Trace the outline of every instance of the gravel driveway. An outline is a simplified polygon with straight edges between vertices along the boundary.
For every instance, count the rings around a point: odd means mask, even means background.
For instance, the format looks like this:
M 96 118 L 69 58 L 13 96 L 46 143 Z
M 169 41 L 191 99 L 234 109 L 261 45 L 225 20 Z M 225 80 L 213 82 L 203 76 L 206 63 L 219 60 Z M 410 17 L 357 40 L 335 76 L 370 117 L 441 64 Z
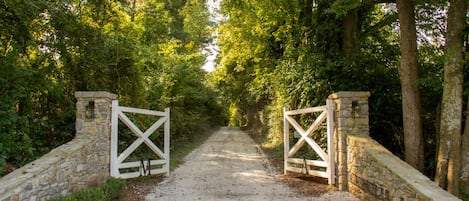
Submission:
M 291 201 L 300 200 L 359 200 L 352 197 L 347 193 L 343 192 L 332 192 L 325 194 L 320 197 L 304 197 L 295 195 L 285 184 L 275 179 L 275 173 L 270 166 L 265 156 L 259 147 L 255 143 L 250 136 L 236 128 L 228 128 L 224 127 L 214 133 L 205 143 L 195 150 L 185 158 L 186 162 L 172 172 L 168 178 L 155 186 L 153 192 L 146 196 L 146 200 L 153 201 L 182 201 L 199 200 L 206 201 L 215 200 L 228 201 L 235 200 L 246 201 L 250 200 L 255 201 L 287 200 Z

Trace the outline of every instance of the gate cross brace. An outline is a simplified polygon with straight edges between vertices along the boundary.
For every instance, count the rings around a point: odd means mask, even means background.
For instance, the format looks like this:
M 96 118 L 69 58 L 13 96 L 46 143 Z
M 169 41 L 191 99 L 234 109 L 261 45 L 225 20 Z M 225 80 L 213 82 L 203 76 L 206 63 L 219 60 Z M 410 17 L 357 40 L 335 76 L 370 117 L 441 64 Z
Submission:
M 296 121 L 296 120 L 291 117 L 287 115 L 285 116 L 286 120 L 290 123 L 301 136 L 301 138 L 292 148 L 288 153 L 288 157 L 292 157 L 301 147 L 306 141 L 321 158 L 323 160 L 327 163 L 329 163 L 329 159 L 327 155 L 321 147 L 309 137 L 314 131 L 318 129 L 321 123 L 326 119 L 327 115 L 327 111 L 323 111 L 320 115 L 314 122 L 307 131 L 304 130 Z
M 121 120 L 138 138 L 128 147 L 119 155 L 118 160 L 119 162 L 123 162 L 132 152 L 140 146 L 140 144 L 144 143 L 159 157 L 163 159 L 166 158 L 164 154 L 148 137 L 156 131 L 167 119 L 167 117 L 162 117 L 143 133 L 123 112 L 119 111 L 118 116 Z

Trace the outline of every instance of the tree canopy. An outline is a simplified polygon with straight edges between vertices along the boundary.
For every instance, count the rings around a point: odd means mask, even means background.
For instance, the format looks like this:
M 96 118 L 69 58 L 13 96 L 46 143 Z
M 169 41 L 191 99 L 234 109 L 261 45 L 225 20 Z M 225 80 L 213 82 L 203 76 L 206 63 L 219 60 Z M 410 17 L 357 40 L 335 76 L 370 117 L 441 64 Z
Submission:
M 468 170 L 469 162 L 455 163 L 446 158 L 455 156 L 450 150 L 464 150 L 463 156 L 469 153 L 455 138 L 468 145 L 469 128 L 459 123 L 457 128 L 450 122 L 467 120 L 461 104 L 467 103 L 467 61 L 467 2 L 435 0 L 428 1 L 414 0 L 391 1 L 329 0 L 223 0 L 219 11 L 223 18 L 213 21 L 205 0 L 2 0 L 0 4 L 0 131 L 0 172 L 7 163 L 21 165 L 74 137 L 74 90 L 105 90 L 118 94 L 122 105 L 155 109 L 172 108 L 172 136 L 177 140 L 189 140 L 208 124 L 228 124 L 258 131 L 266 140 L 279 147 L 282 141 L 282 112 L 284 107 L 292 109 L 323 105 L 329 94 L 339 91 L 370 91 L 370 135 L 393 152 L 433 177 L 438 159 L 441 168 L 460 166 Z M 208 74 L 201 69 L 206 60 L 204 50 L 211 42 L 214 35 L 220 50 L 215 71 Z M 423 153 L 420 147 L 409 156 L 409 139 L 416 136 L 423 145 Z M 407 108 L 410 89 L 414 97 L 414 111 Z M 406 112 L 421 121 L 409 121 Z M 408 128 L 421 123 L 421 130 Z M 418 73 L 407 78 L 407 72 Z M 450 89 L 457 89 L 457 94 L 452 94 Z M 457 112 L 442 112 L 452 108 Z M 435 157 L 439 149 L 441 158 Z M 457 100 L 454 108 L 451 100 Z M 441 137 L 452 142 L 441 141 Z
M 201 51 L 209 40 L 209 21 L 205 1 L 199 0 L 176 1 L 164 0 L 93 0 L 89 1 L 73 0 L 6 0 L 0 2 L 0 116 L 0 174 L 6 164 L 22 165 L 27 162 L 74 137 L 75 109 L 73 91 L 103 90 L 118 94 L 122 105 L 155 109 L 171 108 L 173 112 L 172 135 L 176 139 L 186 140 L 200 132 L 204 125 L 217 124 L 223 113 L 216 99 L 216 93 L 204 82 L 205 73 L 200 68 L 206 60 Z
M 279 145 L 282 141 L 282 107 L 293 109 L 323 105 L 328 95 L 338 91 L 370 91 L 370 135 L 397 155 L 404 158 L 405 154 L 405 141 L 412 142 L 409 137 L 404 138 L 405 129 L 403 125 L 405 120 L 410 127 L 418 127 L 407 119 L 403 119 L 403 108 L 409 114 L 415 114 L 414 118 L 421 119 L 422 129 L 420 136 L 423 147 L 413 152 L 408 145 L 409 162 L 415 164 L 431 177 L 435 174 L 437 144 L 439 138 L 440 120 L 445 60 L 451 55 L 445 55 L 444 47 L 447 29 L 446 25 L 449 1 L 396 1 L 320 0 L 288 1 L 284 0 L 264 1 L 242 0 L 238 1 L 224 0 L 222 4 L 221 13 L 227 18 L 220 24 L 218 42 L 221 50 L 216 71 L 210 75 L 211 82 L 218 88 L 225 101 L 230 104 L 230 124 L 243 126 L 259 131 L 269 142 Z M 415 10 L 407 14 L 409 23 L 415 24 L 414 42 L 415 52 L 411 53 L 409 48 L 400 45 L 408 45 L 409 41 L 400 42 L 406 31 L 401 27 L 404 19 L 397 19 L 405 12 L 397 9 L 400 2 L 404 10 Z M 421 94 L 420 100 L 416 99 L 418 112 L 409 111 L 401 106 L 410 103 L 403 100 L 405 87 Z M 401 82 L 406 73 L 407 66 L 398 66 L 408 58 L 413 59 L 414 66 L 412 70 L 420 73 L 404 82 Z M 467 17 L 466 19 L 466 31 L 456 33 L 464 36 L 467 50 Z M 407 137 L 418 136 L 417 130 L 409 130 Z M 464 69 L 464 78 L 468 74 Z M 460 121 L 455 118 L 448 121 Z

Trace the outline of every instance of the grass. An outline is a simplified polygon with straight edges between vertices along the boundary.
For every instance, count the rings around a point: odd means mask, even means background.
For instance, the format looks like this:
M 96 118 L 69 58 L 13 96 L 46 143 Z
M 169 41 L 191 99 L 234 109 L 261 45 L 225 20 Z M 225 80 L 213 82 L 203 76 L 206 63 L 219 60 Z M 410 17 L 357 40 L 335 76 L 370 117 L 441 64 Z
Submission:
M 184 157 L 205 142 L 208 137 L 210 137 L 214 130 L 205 129 L 198 132 L 197 135 L 191 138 L 179 141 L 172 141 L 170 153 L 170 172 L 171 172 L 184 162 Z M 128 178 L 126 187 L 120 192 L 119 200 L 131 201 L 135 201 L 144 200 L 144 196 L 145 196 L 152 191 L 155 184 L 160 182 L 165 179 L 163 175 L 152 175 L 150 176 L 140 177 L 129 179 Z
M 244 130 L 244 132 L 248 133 L 251 137 L 262 149 L 268 158 L 272 166 L 278 171 L 283 171 L 283 158 L 284 160 L 283 153 L 283 143 L 282 143 L 277 140 L 270 139 L 264 134 L 262 134 L 260 130 L 252 129 L 250 130 Z
M 104 201 L 118 200 L 122 196 L 125 201 L 126 197 L 125 193 L 137 200 L 136 196 L 142 196 L 142 194 L 136 195 L 135 192 L 125 192 L 126 190 L 135 188 L 126 188 L 129 186 L 143 186 L 139 189 L 146 189 L 144 186 L 152 185 L 162 180 L 164 176 L 158 175 L 153 175 L 145 177 L 139 177 L 126 180 L 110 178 L 105 184 L 101 186 L 83 189 L 70 195 L 50 200 L 53 201 Z M 184 162 L 184 157 L 202 144 L 210 137 L 214 130 L 208 130 L 201 131 L 196 137 L 181 141 L 176 141 L 172 142 L 172 145 L 170 159 L 170 167 L 171 171 L 178 167 L 178 166 Z
M 187 155 L 206 141 L 211 135 L 214 131 L 215 130 L 210 130 L 206 130 L 201 132 L 197 137 L 193 138 L 183 141 L 177 141 L 173 143 L 170 154 L 170 169 L 171 171 L 178 167 L 178 166 L 184 162 L 184 157 Z
M 105 184 L 100 186 L 83 189 L 79 191 L 75 192 L 70 195 L 57 198 L 49 200 L 51 201 L 98 201 L 96 200 L 103 201 L 110 201 L 118 197 L 120 191 L 124 188 L 126 181 L 121 179 L 116 179 L 111 177 L 107 180 Z

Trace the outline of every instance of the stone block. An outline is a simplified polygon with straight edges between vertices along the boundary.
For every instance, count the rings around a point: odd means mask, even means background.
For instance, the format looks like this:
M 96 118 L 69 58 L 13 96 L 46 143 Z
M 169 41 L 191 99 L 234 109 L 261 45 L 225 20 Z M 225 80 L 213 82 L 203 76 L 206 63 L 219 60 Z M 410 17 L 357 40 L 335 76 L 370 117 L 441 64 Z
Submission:
M 354 161 L 348 166 L 349 174 L 349 185 L 352 193 L 361 199 L 368 200 L 460 200 L 438 187 L 430 180 L 409 165 L 402 161 L 376 142 L 370 138 L 365 136 L 348 136 L 348 140 L 349 161 Z

